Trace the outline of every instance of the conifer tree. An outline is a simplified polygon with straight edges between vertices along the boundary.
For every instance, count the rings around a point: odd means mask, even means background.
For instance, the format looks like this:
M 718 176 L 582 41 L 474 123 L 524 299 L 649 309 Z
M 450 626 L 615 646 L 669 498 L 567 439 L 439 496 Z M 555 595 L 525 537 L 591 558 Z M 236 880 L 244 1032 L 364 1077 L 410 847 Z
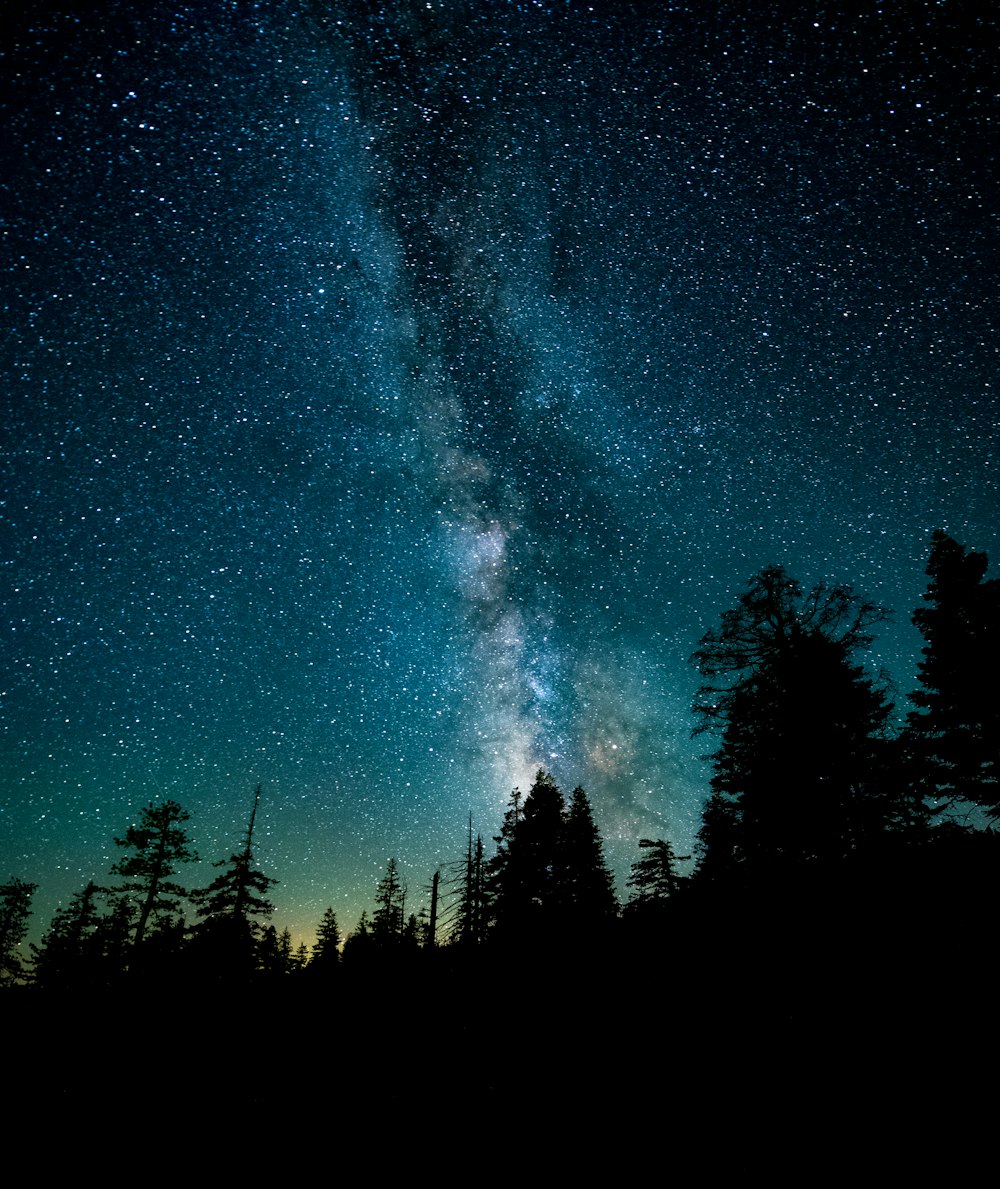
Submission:
M 520 855 L 517 840 L 523 816 L 523 793 L 516 786 L 512 791 L 501 825 L 500 833 L 494 837 L 496 851 L 486 868 L 487 894 L 490 927 L 502 931 L 504 927 L 504 916 L 510 918 L 513 906 L 520 898 Z
M 151 803 L 142 810 L 139 825 L 130 825 L 124 838 L 114 838 L 116 845 L 136 852 L 122 859 L 111 868 L 111 874 L 123 876 L 127 881 L 120 890 L 137 900 L 138 911 L 133 942 L 136 948 L 141 945 L 151 920 L 173 916 L 189 894 L 182 886 L 168 880 L 180 864 L 197 860 L 197 855 L 190 849 L 183 825 L 191 817 L 176 801 L 168 800 L 158 805 Z
M 309 970 L 315 975 L 326 975 L 336 970 L 340 963 L 340 949 L 341 939 L 337 919 L 332 907 L 327 907 L 317 931 L 317 938 L 309 965 Z
M 588 929 L 608 922 L 616 917 L 618 908 L 613 877 L 604 857 L 603 843 L 594 819 L 590 802 L 582 787 L 577 787 L 573 792 L 564 830 L 564 851 L 562 863 L 564 884 L 562 895 L 568 918 L 578 926 Z
M 371 923 L 367 910 L 363 910 L 355 929 L 346 937 L 343 947 L 343 962 L 346 967 L 363 966 L 371 957 L 374 945 Z
M 36 984 L 45 988 L 82 987 L 96 985 L 103 970 L 99 942 L 95 939 L 100 915 L 97 898 L 102 890 L 91 880 L 80 893 L 75 894 L 66 908 L 58 910 L 39 946 L 32 945 L 34 969 L 33 973 Z
M 255 867 L 252 847 L 254 826 L 261 793 L 260 785 L 256 791 L 244 849 L 213 865 L 224 869 L 208 887 L 193 894 L 202 922 L 198 930 L 202 944 L 198 947 L 204 952 L 214 947 L 216 954 L 210 961 L 225 970 L 250 972 L 255 966 L 255 942 L 263 930 L 257 919 L 271 916 L 273 905 L 265 896 L 277 880 L 264 874 Z
M 915 760 L 919 792 L 938 810 L 959 801 L 980 804 L 991 818 L 1000 817 L 1000 701 L 992 687 L 991 677 L 1000 663 L 1000 579 L 984 580 L 989 561 L 985 554 L 967 550 L 941 531 L 934 532 L 927 571 L 930 584 L 922 599 L 926 605 L 914 610 L 913 621 L 925 638 L 919 670 L 920 688 L 910 696 L 917 709 L 908 716 L 906 739 Z
M 515 789 L 499 836 L 497 853 L 489 865 L 492 912 L 496 930 L 506 938 L 524 937 L 536 941 L 559 927 L 559 919 L 566 902 L 565 836 L 566 820 L 565 802 L 551 775 L 540 769 L 528 795 L 521 804 L 519 791 Z
M 722 741 L 712 757 L 715 824 L 729 826 L 710 840 L 733 847 L 726 859 L 711 857 L 716 866 L 742 866 L 746 871 L 840 858 L 895 822 L 899 813 L 893 782 L 884 776 L 888 747 L 886 725 L 892 707 L 883 689 L 852 661 L 855 653 L 871 644 L 870 628 L 885 617 L 880 608 L 858 599 L 848 587 L 816 587 L 807 595 L 780 567 L 770 566 L 752 579 L 736 608 L 723 614 L 721 629 L 706 634 L 694 659 L 706 680 L 694 707 L 703 720 L 698 730 L 718 730 Z
M 738 801 L 715 788 L 703 807 L 701 825 L 697 833 L 695 852 L 695 870 L 692 878 L 699 884 L 718 881 L 723 882 L 734 874 L 739 865 L 740 851 L 740 826 Z
M 108 912 L 98 918 L 93 934 L 92 945 L 100 954 L 109 977 L 120 976 L 131 969 L 130 962 L 135 956 L 135 946 L 134 935 L 136 911 L 127 895 L 122 895 L 118 889 L 106 892 L 110 900 Z M 174 923 L 171 919 L 164 917 L 158 920 L 157 926 L 151 934 L 147 934 L 146 945 L 157 950 L 165 936 L 172 931 Z
M 677 892 L 682 879 L 677 871 L 677 864 L 692 856 L 677 856 L 670 842 L 665 840 L 640 839 L 639 847 L 650 852 L 632 864 L 631 873 L 627 881 L 632 893 L 627 907 L 631 910 L 664 907 Z
M 375 944 L 380 947 L 390 947 L 398 943 L 403 933 L 406 890 L 401 880 L 395 858 L 391 858 L 388 863 L 385 875 L 379 883 L 375 896 L 376 910 L 372 919 L 371 933 Z
M 0 987 L 17 982 L 23 974 L 20 946 L 26 936 L 32 897 L 38 886 L 19 879 L 13 879 L 0 886 Z
M 488 903 L 483 844 L 480 834 L 473 839 L 472 818 L 469 814 L 466 855 L 457 874 L 458 895 L 457 906 L 454 913 L 451 937 L 452 943 L 465 947 L 479 946 L 485 938 L 488 916 Z M 520 792 L 514 790 L 519 803 Z
M 268 924 L 262 928 L 256 947 L 256 962 L 257 968 L 264 976 L 273 978 L 284 972 L 282 964 L 277 931 L 273 924 Z

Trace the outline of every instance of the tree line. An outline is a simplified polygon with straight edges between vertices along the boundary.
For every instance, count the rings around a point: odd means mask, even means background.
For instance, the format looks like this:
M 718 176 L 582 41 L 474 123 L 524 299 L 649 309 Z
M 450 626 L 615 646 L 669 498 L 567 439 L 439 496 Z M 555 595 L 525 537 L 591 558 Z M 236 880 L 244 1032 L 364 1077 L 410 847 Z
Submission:
M 566 800 L 551 774 L 540 769 L 527 795 L 514 788 L 490 855 L 469 819 L 465 855 L 432 876 L 425 893 L 430 905 L 414 913 L 396 859 L 389 860 L 372 905 L 345 937 L 331 907 L 323 915 L 311 950 L 271 924 L 270 888 L 277 882 L 255 865 L 253 836 L 261 789 L 255 793 L 245 836 L 206 888 L 189 891 L 178 876 L 197 857 L 187 834 L 188 813 L 173 799 L 149 804 L 116 842 L 123 855 L 110 869 L 114 885 L 90 883 L 56 914 L 40 943 L 23 952 L 34 885 L 16 878 L 0 886 L 0 983 L 31 982 L 42 988 L 100 988 L 144 977 L 255 981 L 300 977 L 314 982 L 391 963 L 433 961 L 435 956 L 577 954 L 609 945 L 656 948 L 672 928 L 703 918 L 708 905 L 760 904 L 768 894 L 803 903 L 848 902 L 850 888 L 911 887 L 914 871 L 924 880 L 995 863 L 994 831 L 968 825 L 973 810 L 989 823 L 1000 816 L 1000 702 L 990 690 L 1000 647 L 1000 581 L 986 579 L 987 558 L 936 532 L 927 566 L 928 588 L 912 619 L 925 638 L 910 712 L 895 728 L 889 680 L 866 669 L 861 660 L 886 612 L 845 586 L 804 589 L 779 566 L 764 568 L 703 639 L 692 659 L 704 680 L 694 704 L 698 732 L 713 739 L 711 787 L 693 855 L 678 855 L 669 839 L 641 839 L 621 906 L 587 793 L 578 786 Z

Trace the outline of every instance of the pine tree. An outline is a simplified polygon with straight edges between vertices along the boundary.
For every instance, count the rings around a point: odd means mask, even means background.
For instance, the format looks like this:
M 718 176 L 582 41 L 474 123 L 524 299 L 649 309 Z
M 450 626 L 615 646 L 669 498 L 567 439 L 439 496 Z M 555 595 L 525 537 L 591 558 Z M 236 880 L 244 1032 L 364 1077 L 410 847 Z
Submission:
M 395 858 L 391 858 L 388 863 L 385 875 L 379 883 L 375 896 L 376 910 L 372 919 L 371 933 L 374 943 L 380 948 L 390 948 L 398 943 L 403 933 L 406 890 L 401 880 Z
M 1000 817 L 1000 701 L 988 683 L 1000 660 L 1000 580 L 983 580 L 989 563 L 985 554 L 969 551 L 939 530 L 934 533 L 926 572 L 930 581 L 923 599 L 926 605 L 914 611 L 913 621 L 925 638 L 919 670 L 920 689 L 910 695 L 917 709 L 909 714 L 905 737 L 915 761 L 917 787 L 937 810 L 961 801 L 980 804 L 991 818 Z
M 279 962 L 277 932 L 272 923 L 262 927 L 256 946 L 256 968 L 265 975 L 275 975 L 278 971 Z
M 13 879 L 0 887 L 0 986 L 6 986 L 17 982 L 22 977 L 23 971 L 20 946 L 26 935 L 32 897 L 38 886 L 19 879 Z
M 121 860 L 111 868 L 111 874 L 123 876 L 127 881 L 121 890 L 135 899 L 139 906 L 133 942 L 135 947 L 142 945 L 149 922 L 176 914 L 189 894 L 186 889 L 168 879 L 176 870 L 178 864 L 196 861 L 198 856 L 189 848 L 187 836 L 182 826 L 191 817 L 176 801 L 168 800 L 158 805 L 151 803 L 142 810 L 139 826 L 129 825 L 125 838 L 114 838 L 117 846 L 134 850 L 133 854 Z
M 690 859 L 691 856 L 677 856 L 670 842 L 665 840 L 640 839 L 639 847 L 650 852 L 632 864 L 631 873 L 626 883 L 633 891 L 627 906 L 631 910 L 662 909 L 676 895 L 681 883 L 681 878 L 677 872 L 677 863 Z
M 100 915 L 97 899 L 102 889 L 91 880 L 82 891 L 74 895 L 67 907 L 57 911 L 39 947 L 32 944 L 34 970 L 32 974 L 37 985 L 47 988 L 84 988 L 98 985 L 104 972 L 98 930 Z
M 488 865 L 494 927 L 502 937 L 538 941 L 558 930 L 566 901 L 565 839 L 566 817 L 565 802 L 551 775 L 540 769 L 522 806 L 519 791 L 515 789 L 499 836 L 497 853 Z
M 562 894 L 567 917 L 576 927 L 588 930 L 609 922 L 616 917 L 618 908 L 613 878 L 605 860 L 602 840 L 594 819 L 590 803 L 582 787 L 577 787 L 573 792 L 564 830 L 564 850 L 562 864 L 564 885 Z
M 471 814 L 469 815 L 466 854 L 457 871 L 457 903 L 452 920 L 451 942 L 462 947 L 476 947 L 485 940 L 488 916 L 488 903 L 483 844 L 480 834 L 473 839 Z M 515 790 L 518 806 L 520 799 L 519 791 Z
M 337 969 L 340 963 L 340 949 L 341 939 L 337 920 L 332 907 L 327 907 L 317 931 L 317 938 L 308 969 L 313 975 L 326 976 Z
M 130 962 L 135 956 L 134 934 L 136 911 L 128 896 L 116 889 L 106 893 L 110 899 L 109 911 L 97 919 L 92 939 L 92 946 L 100 954 L 109 977 L 119 977 L 131 969 Z M 166 935 L 172 930 L 174 922 L 166 917 L 159 919 L 156 928 L 147 937 L 145 944 L 160 957 L 159 950 L 167 948 L 163 943 Z
M 504 917 L 510 918 L 513 914 L 513 906 L 520 901 L 520 856 L 517 842 L 518 834 L 523 817 L 523 793 L 516 786 L 512 791 L 501 825 L 500 833 L 492 838 L 496 844 L 496 852 L 486 865 L 486 886 L 489 909 L 489 928 L 502 933 L 505 927 Z M 466 857 L 471 861 L 471 853 Z
M 707 882 L 723 882 L 732 876 L 739 867 L 740 839 L 740 815 L 737 801 L 715 789 L 707 800 L 702 812 L 702 822 L 697 834 L 695 853 L 696 864 L 693 879 L 700 884 Z
M 374 942 L 371 924 L 367 911 L 364 909 L 354 931 L 347 935 L 343 947 L 343 962 L 346 967 L 362 967 L 371 959 L 374 948 Z
M 420 921 L 417 914 L 410 913 L 406 920 L 399 937 L 399 943 L 403 952 L 409 954 L 416 953 L 421 947 L 422 930 Z
M 715 844 L 728 832 L 729 856 L 704 856 L 718 867 L 738 864 L 749 870 L 837 859 L 894 823 L 900 811 L 885 769 L 888 753 L 887 720 L 892 708 L 884 690 L 851 661 L 855 653 L 871 644 L 870 628 L 885 617 L 880 608 L 858 599 L 847 587 L 815 587 L 808 595 L 778 567 L 769 567 L 754 578 L 736 608 L 723 614 L 721 631 L 707 633 L 694 659 L 706 680 L 694 707 L 703 720 L 699 729 L 719 731 L 722 743 L 712 756 L 715 826 L 726 824 L 727 831 L 715 830 Z
M 295 964 L 290 931 L 286 928 L 279 934 L 274 925 L 269 924 L 263 928 L 257 947 L 257 968 L 265 977 L 278 978 L 291 974 Z
M 202 922 L 198 929 L 200 950 L 205 954 L 214 949 L 215 955 L 207 960 L 222 971 L 250 973 L 256 965 L 255 947 L 262 930 L 257 918 L 270 916 L 274 909 L 266 895 L 277 880 L 264 874 L 254 866 L 252 845 L 254 826 L 262 789 L 258 785 L 248 827 L 245 845 L 242 850 L 213 865 L 224 869 L 208 887 L 193 894 Z

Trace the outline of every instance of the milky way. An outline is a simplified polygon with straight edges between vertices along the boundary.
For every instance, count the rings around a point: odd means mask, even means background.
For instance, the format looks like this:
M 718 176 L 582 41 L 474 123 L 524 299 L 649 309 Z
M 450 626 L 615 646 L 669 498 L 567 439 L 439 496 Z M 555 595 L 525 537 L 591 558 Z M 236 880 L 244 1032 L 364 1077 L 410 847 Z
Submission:
M 40 917 L 114 862 L 113 841 L 149 800 L 170 795 L 192 811 L 192 833 L 204 859 L 230 853 L 262 783 L 258 860 L 278 879 L 276 922 L 307 935 L 330 902 L 352 926 L 390 856 L 399 858 L 416 908 L 435 868 L 461 855 L 468 815 L 488 839 L 511 791 L 544 765 L 565 789 L 585 785 L 619 874 L 637 855 L 638 837 L 670 837 L 687 854 L 708 780 L 691 733 L 692 650 L 757 569 L 777 561 L 803 582 L 849 582 L 896 613 L 872 658 L 895 678 L 901 705 L 913 684 L 918 638 L 910 625 L 933 528 L 997 556 L 996 250 L 990 141 L 995 129 L 995 25 L 962 4 L 918 4 L 847 19 L 795 6 L 750 19 L 735 6 L 505 3 L 289 4 L 238 3 L 59 6 L 22 21 L 3 45 L 4 415 L 2 531 L 8 614 L 3 702 L 0 873 L 38 881 Z

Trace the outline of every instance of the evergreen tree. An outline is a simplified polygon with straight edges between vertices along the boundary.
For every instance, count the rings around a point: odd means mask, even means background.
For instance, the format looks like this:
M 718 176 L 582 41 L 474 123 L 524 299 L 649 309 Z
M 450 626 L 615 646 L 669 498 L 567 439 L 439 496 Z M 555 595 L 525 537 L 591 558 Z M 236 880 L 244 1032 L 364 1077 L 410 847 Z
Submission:
M 617 901 L 612 874 L 605 860 L 602 840 L 594 819 L 590 803 L 582 787 L 578 787 L 573 791 L 564 831 L 564 851 L 562 864 L 564 883 L 562 896 L 566 910 L 567 918 L 580 928 L 588 929 L 613 920 L 617 915 Z
M 344 941 L 343 950 L 343 962 L 346 967 L 363 967 L 371 957 L 374 949 L 374 943 L 371 923 L 366 909 L 364 910 L 354 931 L 350 933 Z
M 682 880 L 676 869 L 677 864 L 692 856 L 676 856 L 670 841 L 642 839 L 638 842 L 640 849 L 649 850 L 648 854 L 633 863 L 627 884 L 633 890 L 627 907 L 633 910 L 651 908 L 662 909 L 676 894 Z
M 511 906 L 519 900 L 520 858 L 517 843 L 518 832 L 523 818 L 523 793 L 516 786 L 512 791 L 501 825 L 500 833 L 494 837 L 496 853 L 486 866 L 486 884 L 490 928 L 503 932 L 503 918 L 512 916 Z
M 20 946 L 26 935 L 32 897 L 38 886 L 19 879 L 13 879 L 0 887 L 0 986 L 6 986 L 17 982 L 23 974 Z
M 970 552 L 939 530 L 933 536 L 927 571 L 929 582 L 923 605 L 914 612 L 913 621 L 925 638 L 919 670 L 920 689 L 910 695 L 917 709 L 909 714 L 905 740 L 914 759 L 918 789 L 938 809 L 962 800 L 983 806 L 990 817 L 1000 817 L 1000 701 L 988 684 L 1000 661 L 1000 580 L 983 580 L 989 563 L 984 553 Z
M 198 916 L 210 921 L 228 919 L 249 924 L 252 932 L 258 931 L 253 918 L 269 916 L 273 911 L 273 904 L 264 897 L 277 880 L 264 874 L 254 867 L 252 850 L 248 847 L 213 865 L 225 869 L 208 887 L 196 893 L 199 901 Z
M 286 928 L 279 934 L 274 925 L 269 924 L 263 928 L 257 947 L 257 968 L 265 977 L 278 978 L 292 973 L 295 965 L 290 931 Z
M 112 866 L 111 873 L 125 877 L 127 881 L 121 890 L 134 897 L 139 906 L 134 936 L 134 946 L 141 946 L 150 921 L 173 916 L 189 894 L 184 888 L 168 879 L 176 870 L 179 864 L 197 860 L 197 855 L 190 849 L 183 825 L 191 817 L 176 801 L 168 800 L 159 805 L 151 803 L 142 810 L 139 826 L 129 825 L 125 838 L 114 838 L 116 845 L 136 852 Z
M 295 965 L 295 956 L 293 951 L 292 938 L 289 928 L 285 926 L 278 938 L 278 951 L 282 974 L 289 974 L 293 972 Z
M 466 854 L 458 873 L 458 901 L 453 920 L 451 939 L 452 943 L 465 947 L 479 946 L 485 938 L 488 915 L 488 903 L 483 844 L 480 834 L 473 840 L 471 813 L 468 822 L 467 846 Z M 519 805 L 520 792 L 515 790 Z
M 337 920 L 332 907 L 327 907 L 317 931 L 317 938 L 309 965 L 309 970 L 315 975 L 326 975 L 336 970 L 340 963 L 340 949 L 341 939 Z
M 134 955 L 134 934 L 136 910 L 128 897 L 117 890 L 105 893 L 110 897 L 109 911 L 97 919 L 91 944 L 100 954 L 109 977 L 118 977 L 130 970 L 130 960 Z M 157 952 L 162 946 L 164 936 L 172 927 L 172 920 L 165 918 L 158 918 L 156 929 L 147 937 L 146 946 Z
M 395 858 L 391 858 L 387 866 L 386 873 L 378 885 L 375 898 L 376 910 L 372 920 L 371 932 L 374 943 L 381 948 L 391 947 L 398 943 L 404 931 L 404 917 L 406 890 L 401 880 Z
M 702 811 L 702 822 L 697 834 L 695 853 L 696 865 L 693 878 L 700 883 L 707 881 L 726 881 L 738 868 L 738 858 L 740 847 L 740 819 L 737 801 L 717 790 L 713 790 Z
M 558 926 L 566 901 L 565 835 L 566 811 L 564 800 L 551 775 L 540 769 L 522 806 L 519 791 L 515 789 L 499 836 L 497 853 L 489 865 L 490 887 L 495 928 L 503 937 L 539 940 Z
M 213 865 L 224 869 L 208 887 L 193 894 L 202 922 L 198 930 L 198 949 L 206 956 L 209 963 L 223 971 L 250 973 L 255 967 L 255 946 L 263 930 L 257 919 L 270 916 L 274 907 L 266 897 L 269 890 L 278 881 L 265 875 L 254 866 L 252 840 L 261 789 L 257 786 L 244 849 Z
M 420 921 L 417 914 L 410 913 L 402 929 L 399 940 L 402 950 L 406 953 L 413 954 L 421 948 L 422 931 Z
M 722 741 L 713 758 L 714 832 L 704 830 L 701 842 L 726 843 L 732 848 L 728 856 L 704 856 L 717 866 L 740 865 L 750 870 L 840 858 L 895 821 L 900 813 L 885 771 L 889 747 L 885 727 L 892 708 L 883 689 L 852 662 L 854 654 L 871 643 L 870 628 L 885 617 L 880 608 L 858 599 L 847 587 L 816 587 L 808 595 L 778 567 L 769 567 L 754 578 L 736 608 L 723 614 L 721 631 L 707 633 L 694 659 L 706 680 L 694 707 L 703 720 L 698 730 L 718 730 Z
M 274 976 L 281 973 L 277 932 L 274 924 L 268 924 L 262 928 L 257 945 L 257 966 L 261 973 L 267 976 Z
M 34 968 L 34 980 L 37 985 L 47 988 L 84 988 L 98 985 L 104 972 L 98 928 L 100 913 L 97 898 L 102 890 L 91 880 L 81 892 L 75 894 L 67 908 L 58 910 L 39 946 L 32 945 Z

